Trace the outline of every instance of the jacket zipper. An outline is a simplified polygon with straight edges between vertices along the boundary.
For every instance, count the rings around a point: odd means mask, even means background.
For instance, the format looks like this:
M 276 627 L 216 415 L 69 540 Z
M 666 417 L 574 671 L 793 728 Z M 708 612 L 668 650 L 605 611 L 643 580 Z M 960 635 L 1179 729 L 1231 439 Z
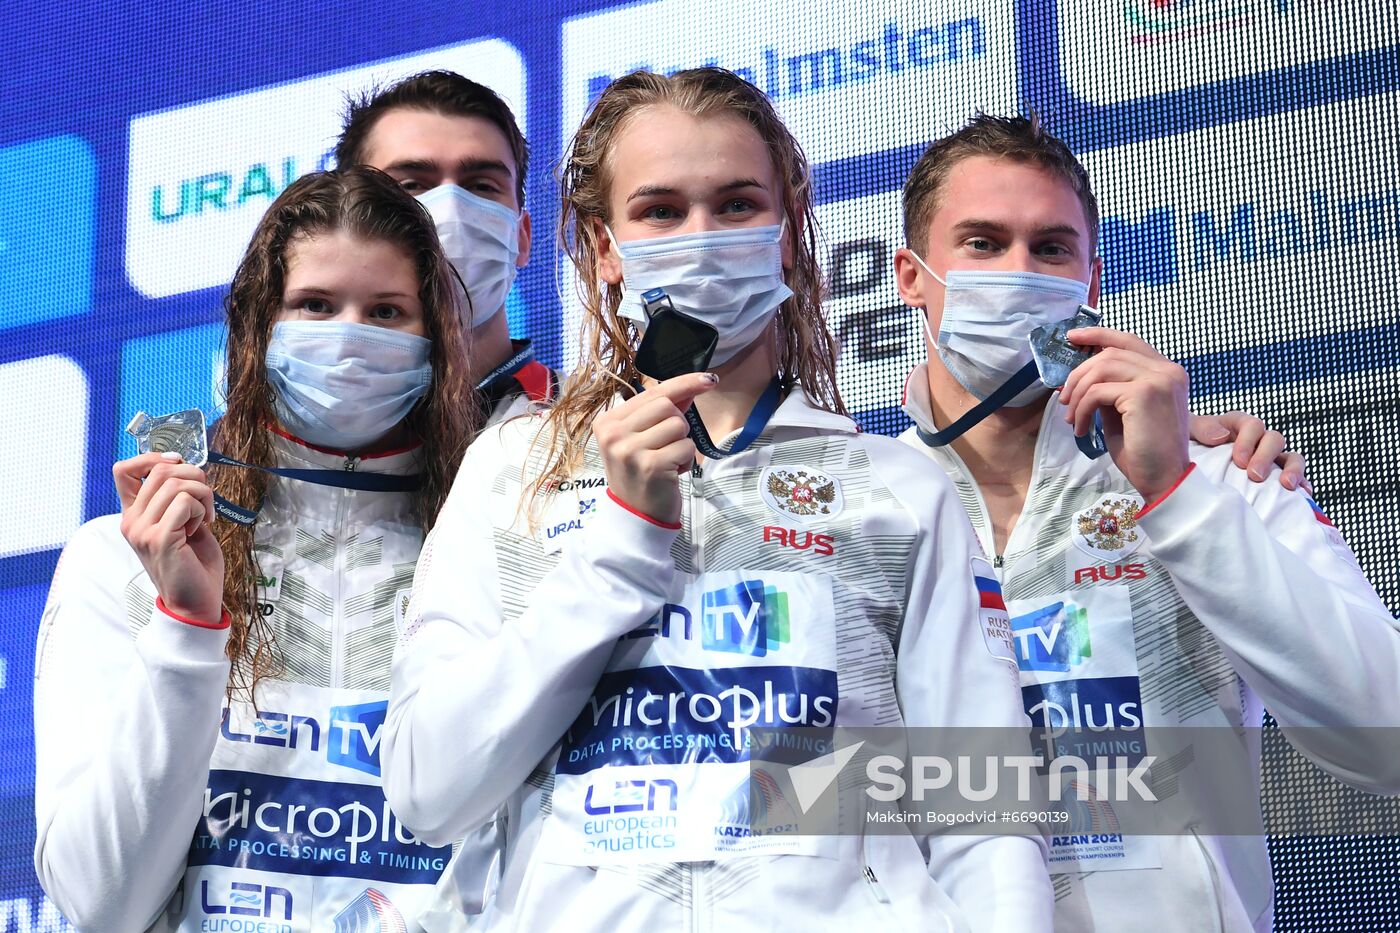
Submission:
M 1031 479 L 1011 533 L 1008 537 L 1003 552 L 997 553 L 995 549 L 995 530 L 991 524 L 990 515 L 980 485 L 971 471 L 957 454 L 949 450 L 947 455 L 952 458 L 966 478 L 974 493 L 978 510 L 978 516 L 969 516 L 985 550 L 993 556 L 992 564 L 996 570 L 1004 569 L 1006 555 L 1016 553 L 1011 544 L 1023 535 L 1023 519 L 1029 507 L 1035 500 L 1041 478 L 1041 464 L 1044 446 L 1037 441 L 1033 457 Z
M 870 886 L 870 889 L 876 900 L 883 904 L 887 905 L 891 903 L 887 894 L 878 880 L 873 870 L 869 865 L 865 865 L 861 873 Z
M 701 527 L 700 514 L 703 501 L 701 485 L 703 477 L 703 467 L 697 458 L 691 468 L 686 510 L 689 514 L 689 528 L 692 546 L 692 572 L 697 576 L 703 572 L 702 555 L 703 536 Z M 691 885 L 691 911 L 689 927 L 692 933 L 702 933 L 706 928 L 703 915 L 705 888 L 704 879 L 705 863 L 692 862 L 687 864 Z
M 1196 854 L 1200 859 L 1203 867 L 1205 878 L 1209 885 L 1211 904 L 1214 908 L 1215 929 L 1223 931 L 1226 927 L 1222 894 L 1215 864 L 1195 825 L 1190 827 L 1191 837 Z
M 703 916 L 704 896 L 707 892 L 704 883 L 705 873 L 710 863 L 693 862 L 688 864 L 691 877 L 691 921 L 690 928 L 693 933 L 702 933 L 706 928 Z
M 349 490 L 339 489 L 336 493 L 337 501 L 335 522 L 332 533 L 336 544 L 332 589 L 331 656 L 330 687 L 339 688 L 342 684 L 344 661 L 344 647 L 342 589 L 347 547 L 344 537 Z M 355 468 L 358 458 L 348 457 L 344 469 L 352 472 Z
M 979 484 L 971 472 L 959 459 L 959 465 L 972 488 L 976 499 L 978 514 L 970 517 L 975 530 L 986 552 L 994 554 L 996 567 L 1002 567 L 1003 555 L 995 553 L 995 532 L 991 525 L 989 510 Z
M 700 519 L 703 505 L 702 485 L 703 473 L 702 465 L 696 460 L 691 469 L 691 479 L 688 500 L 688 510 L 690 514 L 690 530 L 693 553 L 693 571 L 697 575 L 703 572 L 702 554 L 703 546 L 703 537 Z

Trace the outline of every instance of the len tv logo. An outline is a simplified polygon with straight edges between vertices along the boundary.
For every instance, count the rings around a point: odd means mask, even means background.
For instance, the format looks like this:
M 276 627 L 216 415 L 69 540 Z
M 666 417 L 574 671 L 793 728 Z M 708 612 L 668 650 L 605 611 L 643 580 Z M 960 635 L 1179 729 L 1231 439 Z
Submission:
M 1011 623 L 1019 668 L 1023 671 L 1067 672 L 1081 664 L 1092 655 L 1087 610 L 1070 602 L 1059 601 L 1028 613 L 1011 618 Z
M 379 747 L 382 729 L 387 713 L 387 700 L 362 704 L 334 707 L 330 710 L 330 729 L 327 745 L 327 755 L 329 763 L 346 767 L 376 776 L 380 775 Z
M 707 592 L 702 597 L 702 645 L 705 649 L 764 657 L 790 641 L 790 618 L 787 594 L 759 580 L 746 580 L 724 588 Z

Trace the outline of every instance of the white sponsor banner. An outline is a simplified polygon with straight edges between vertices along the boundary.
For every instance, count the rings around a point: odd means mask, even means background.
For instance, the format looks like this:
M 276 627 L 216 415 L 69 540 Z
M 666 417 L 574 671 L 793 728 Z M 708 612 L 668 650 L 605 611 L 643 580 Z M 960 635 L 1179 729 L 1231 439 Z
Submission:
M 1141 334 L 1170 357 L 1180 358 L 1392 323 L 1400 300 L 1400 280 L 1394 273 L 1400 234 L 1400 181 L 1393 141 L 1400 130 L 1400 93 L 1339 102 L 1090 153 L 1082 157 L 1100 199 L 1105 259 L 1105 324 Z
M 82 522 L 84 495 L 89 387 L 85 373 L 75 361 L 60 354 L 0 365 L 0 397 L 6 401 L 0 411 L 0 435 L 6 439 L 0 451 L 0 472 L 9 480 L 0 487 L 0 512 L 7 520 L 0 524 L 0 557 L 62 546 Z
M 945 0 L 913 4 L 890 0 L 764 4 L 735 0 L 660 0 L 569 20 L 564 23 L 564 108 L 562 130 L 567 143 L 592 99 L 612 79 L 639 68 L 670 73 L 687 67 L 718 65 L 740 73 L 768 93 L 814 164 L 930 140 L 961 124 L 978 107 L 1001 113 L 1014 108 L 1017 97 L 1014 5 L 1000 0 Z
M 1400 17 L 1394 4 L 1344 0 L 1171 0 L 1075 0 L 1057 5 L 1064 82 L 1078 96 L 1093 103 L 1112 104 L 1392 46 L 1400 42 Z
M 273 199 L 291 182 L 307 172 L 330 167 L 347 95 L 430 69 L 450 69 L 492 87 L 512 108 L 520 125 L 525 126 L 525 68 L 519 52 L 503 40 L 487 39 L 396 58 L 270 88 L 137 117 L 131 121 L 127 215 L 126 270 L 132 285 L 148 297 L 160 297 L 228 283 L 257 223 Z
M 750 727 L 829 726 L 836 722 L 838 690 L 831 584 L 826 577 L 785 572 L 733 571 L 705 573 L 692 579 L 679 603 L 666 603 L 650 622 L 621 639 L 585 707 L 565 734 L 556 765 L 553 804 L 541 846 L 551 861 L 565 864 L 600 865 L 666 861 L 697 861 L 763 853 L 831 856 L 833 837 L 795 837 L 797 812 L 778 790 L 757 820 L 775 829 L 771 837 L 751 831 L 748 743 Z

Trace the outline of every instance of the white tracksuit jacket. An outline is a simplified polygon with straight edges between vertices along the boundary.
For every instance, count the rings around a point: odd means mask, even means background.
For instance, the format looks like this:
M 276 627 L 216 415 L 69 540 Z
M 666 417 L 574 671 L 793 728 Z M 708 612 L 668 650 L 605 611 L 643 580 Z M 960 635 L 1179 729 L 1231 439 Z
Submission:
M 112 514 L 88 522 L 75 533 L 61 556 L 40 626 L 35 669 L 37 871 L 46 892 L 76 926 L 92 933 L 162 930 L 280 933 L 333 930 L 337 933 L 409 930 L 452 851 L 419 843 L 387 809 L 379 783 L 379 739 L 387 698 L 391 654 L 423 538 L 407 494 L 354 491 L 273 478 L 254 536 L 261 573 L 260 601 L 285 662 L 285 675 L 259 687 L 257 713 L 245 703 L 225 704 L 227 631 L 181 622 L 154 608 L 155 591 Z M 278 436 L 273 444 L 281 467 L 344 469 L 345 459 Z M 360 471 L 407 473 L 416 470 L 416 451 L 358 460 Z M 492 419 L 523 412 L 532 400 L 525 390 L 500 401 Z M 547 368 L 532 363 L 532 385 L 551 386 Z
M 988 574 L 950 485 L 895 440 L 858 434 L 851 420 L 815 409 L 794 389 L 752 448 L 680 478 L 684 507 L 681 528 L 661 527 L 611 499 L 595 448 L 530 521 L 519 513 L 523 471 L 539 469 L 543 453 L 530 445 L 540 422 L 515 421 L 474 444 L 420 560 L 407 627 L 396 650 L 390 707 L 382 744 L 386 793 L 402 820 L 431 845 L 454 842 L 505 810 L 500 884 L 477 923 L 487 930 L 547 930 L 914 929 L 1035 931 L 1049 929 L 1050 890 L 1040 838 L 888 835 L 742 838 L 749 770 L 714 699 L 769 696 L 751 715 L 815 725 L 1026 725 L 1005 634 L 980 611 L 973 573 Z M 618 787 L 647 787 L 645 798 L 622 798 Z M 724 621 L 746 611 L 753 628 Z M 632 821 L 612 816 L 625 811 L 650 813 Z
M 1372 793 L 1400 793 L 1400 752 L 1384 729 L 1347 733 L 1330 742 L 1325 727 L 1400 726 L 1400 632 L 1337 531 L 1300 491 L 1285 490 L 1274 477 L 1257 484 L 1231 462 L 1231 448 L 1190 447 L 1194 467 L 1178 486 L 1149 510 L 1108 454 L 1092 461 L 1080 453 L 1054 396 L 1040 426 L 1032 484 L 997 570 L 1012 619 L 1027 709 L 1043 701 L 1131 704 L 1147 727 L 1252 727 L 1221 744 L 1239 758 L 1230 767 L 1252 779 L 1246 797 L 1257 801 L 1262 709 L 1266 706 L 1301 752 L 1340 779 Z M 1272 878 L 1263 836 L 1209 836 L 1189 822 L 1158 828 L 1176 834 L 1128 839 L 1120 851 L 1051 844 L 1050 863 L 1056 890 L 1055 928 L 1062 933 L 1143 928 L 1186 933 L 1269 931 L 1272 921 Z M 981 492 L 960 458 L 948 447 L 928 449 L 911 427 L 901 438 L 936 461 L 951 478 L 988 554 L 993 552 L 993 535 Z M 1222 791 L 1203 782 L 1200 769 L 1182 773 L 1176 812 L 1210 813 Z M 934 431 L 924 363 L 913 371 L 905 387 L 904 409 L 925 431 Z M 1083 622 L 1084 652 L 1056 642 L 1075 617 Z M 1152 772 L 1169 787 L 1168 762 Z

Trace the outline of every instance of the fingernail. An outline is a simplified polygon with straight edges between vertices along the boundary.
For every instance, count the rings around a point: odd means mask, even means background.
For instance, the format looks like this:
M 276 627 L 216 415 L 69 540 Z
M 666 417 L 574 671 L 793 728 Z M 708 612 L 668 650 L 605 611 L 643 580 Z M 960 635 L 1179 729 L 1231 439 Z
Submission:
M 1208 439 L 1214 441 L 1222 441 L 1226 439 L 1230 436 L 1230 432 L 1226 429 L 1222 428 L 1218 428 L 1208 434 Z
M 1284 484 L 1286 489 L 1293 490 L 1297 489 L 1297 482 L 1290 476 L 1284 478 Z
M 172 451 L 166 451 L 161 454 L 162 459 L 168 462 L 182 462 L 182 457 L 178 452 Z
M 709 372 L 705 372 L 699 374 L 703 380 L 711 384 L 718 384 L 719 378 L 717 374 Z
M 1256 481 L 1262 481 L 1264 478 L 1263 473 L 1251 467 L 1248 471 L 1250 478 Z

